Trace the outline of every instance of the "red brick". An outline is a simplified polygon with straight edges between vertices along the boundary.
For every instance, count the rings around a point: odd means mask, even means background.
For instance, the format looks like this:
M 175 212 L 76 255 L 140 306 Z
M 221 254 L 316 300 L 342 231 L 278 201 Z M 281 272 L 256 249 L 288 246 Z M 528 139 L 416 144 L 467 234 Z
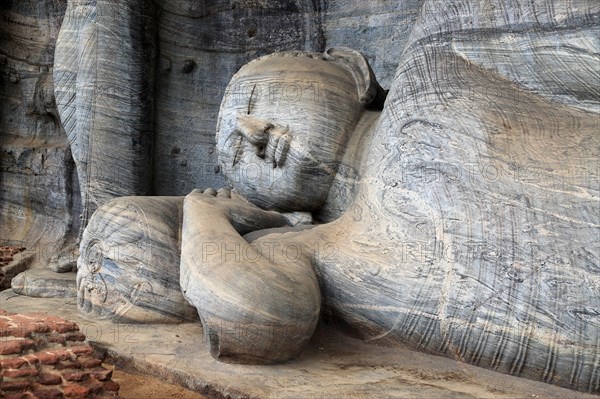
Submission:
M 12 334 L 9 327 L 5 328 L 1 327 L 0 330 L 0 337 L 4 337 L 11 336 Z
M 48 338 L 46 338 L 49 343 L 54 343 L 65 344 L 66 340 L 64 336 L 55 332 L 53 332 L 46 337 Z
M 22 324 L 31 322 L 36 320 L 36 318 L 25 314 L 13 314 L 15 315 L 11 315 L 7 318 L 14 324 Z
M 77 384 L 71 384 L 67 386 L 66 385 L 63 390 L 65 397 L 69 398 L 78 399 L 85 399 L 90 392 L 90 388 Z
M 40 362 L 39 361 L 39 360 L 36 353 L 32 354 L 29 354 L 21 357 L 23 359 L 29 363 L 30 365 L 34 365 Z
M 9 319 L 3 316 L 0 316 L 0 332 L 5 330 L 9 328 L 10 326 Z
M 119 384 L 114 381 L 110 380 L 107 380 L 109 381 L 104 382 L 104 386 L 103 386 L 106 391 L 116 392 L 118 391 L 120 387 Z
M 87 369 L 96 367 L 101 365 L 102 361 L 94 357 L 86 355 L 82 355 L 77 358 L 77 360 L 81 365 L 82 367 Z
M 54 364 L 60 361 L 71 360 L 72 356 L 67 350 L 61 349 L 56 349 L 58 350 L 53 350 L 35 353 L 39 360 L 43 364 Z
M 16 327 L 10 327 L 7 329 L 8 335 L 13 337 L 20 338 L 31 338 L 32 336 L 31 332 L 27 331 L 19 326 L 14 326 Z
M 49 327 L 43 321 L 33 318 L 27 317 L 20 315 L 19 315 L 5 317 L 0 319 L 0 328 L 3 332 L 3 336 L 7 334 L 20 337 L 29 336 L 33 333 L 45 333 L 49 331 Z
M 39 384 L 46 385 L 54 385 L 61 384 L 62 382 L 62 378 L 60 375 L 51 373 L 43 373 L 38 377 L 37 381 Z
M 61 361 L 57 364 L 55 365 L 55 369 L 59 370 L 74 369 L 79 369 L 81 368 L 81 364 L 77 361 L 72 360 L 69 360 L 65 361 Z
M 21 367 L 27 363 L 27 362 L 24 358 L 20 357 L 15 357 L 17 358 L 8 358 L 0 360 L 0 366 L 1 368 L 10 369 L 17 369 Z
M 41 364 L 48 365 L 55 364 L 60 360 L 60 356 L 55 352 L 57 351 L 49 351 L 47 352 L 38 352 L 34 354 L 37 358 Z
M 40 363 L 47 365 L 54 364 L 58 362 L 59 361 L 59 357 L 53 352 L 38 352 L 34 354 L 36 356 Z
M 62 334 L 69 332 L 78 331 L 79 329 L 76 323 L 70 322 L 63 319 L 55 318 L 47 318 L 46 322 L 49 328 L 52 330 Z
M 40 399 L 55 399 L 62 398 L 63 396 L 62 392 L 60 390 L 51 388 L 53 389 L 38 390 L 34 391 L 33 394 L 35 398 Z
M 19 378 L 33 376 L 37 376 L 39 372 L 36 368 L 23 368 L 19 369 L 7 369 L 3 370 L 3 377 L 8 378 Z
M 84 385 L 90 389 L 90 393 L 95 394 L 97 394 L 103 390 L 103 384 L 100 382 L 92 378 L 90 378 L 84 382 Z
M 15 315 L 9 317 L 10 323 L 9 331 L 10 331 L 17 336 L 29 336 L 33 333 L 44 333 L 50 330 L 48 326 L 44 321 L 39 319 L 35 317 L 31 317 L 27 315 Z
M 103 369 L 101 370 L 95 370 L 90 372 L 91 375 L 96 379 L 100 381 L 104 381 L 109 380 L 112 376 L 112 370 L 107 369 Z
M 0 390 L 4 391 L 15 392 L 23 392 L 30 388 L 30 383 L 26 381 L 3 381 L 5 382 L 0 382 Z
M 21 349 L 20 340 L 7 340 L 9 341 L 0 342 L 0 355 L 4 355 L 17 354 L 21 352 Z
M 30 331 L 37 333 L 45 333 L 50 331 L 50 328 L 44 323 L 40 321 L 36 321 L 34 325 L 33 326 L 29 326 Z
M 67 341 L 85 341 L 86 337 L 85 334 L 84 334 L 80 332 L 72 332 L 74 333 L 69 333 L 64 336 Z
M 88 378 L 90 374 L 89 372 L 81 371 L 77 372 L 73 372 L 65 373 L 63 374 L 63 378 L 68 381 L 78 381 L 76 382 L 82 381 Z
M 79 346 L 75 346 L 69 347 L 69 350 L 75 354 L 91 354 L 95 351 L 94 350 L 90 345 L 77 345 Z
M 11 340 L 0 342 L 0 355 L 4 355 L 17 354 L 24 350 L 29 349 L 34 347 L 35 345 L 34 341 L 27 339 L 21 340 Z

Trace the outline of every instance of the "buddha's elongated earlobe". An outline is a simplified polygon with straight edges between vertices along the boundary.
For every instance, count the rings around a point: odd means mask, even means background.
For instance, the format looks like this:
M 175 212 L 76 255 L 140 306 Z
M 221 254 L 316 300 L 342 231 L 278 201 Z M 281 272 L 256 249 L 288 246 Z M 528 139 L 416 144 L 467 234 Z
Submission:
M 366 58 L 359 52 L 350 48 L 340 47 L 328 48 L 324 53 L 324 58 L 329 61 L 337 63 L 344 67 L 354 78 L 360 103 L 367 108 L 374 109 L 382 109 L 388 92 L 380 86 Z

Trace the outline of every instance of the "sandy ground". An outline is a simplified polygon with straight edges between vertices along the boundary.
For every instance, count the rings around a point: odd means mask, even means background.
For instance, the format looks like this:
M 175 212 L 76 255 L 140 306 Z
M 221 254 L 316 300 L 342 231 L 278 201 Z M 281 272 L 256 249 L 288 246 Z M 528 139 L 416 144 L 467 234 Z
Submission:
M 125 372 L 117 369 L 111 365 L 104 364 L 105 368 L 113 368 L 113 381 L 119 383 L 120 387 L 119 394 L 122 399 L 137 399 L 141 398 L 150 399 L 167 399 L 171 398 L 175 399 L 210 399 L 198 393 L 193 392 L 176 385 L 166 383 L 157 378 L 150 376 L 141 374 Z

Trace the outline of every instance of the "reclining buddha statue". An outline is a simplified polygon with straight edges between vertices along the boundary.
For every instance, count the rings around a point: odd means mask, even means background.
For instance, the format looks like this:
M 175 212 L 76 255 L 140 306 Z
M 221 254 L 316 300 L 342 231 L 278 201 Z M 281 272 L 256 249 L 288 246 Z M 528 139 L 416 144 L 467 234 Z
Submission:
M 81 311 L 90 316 L 130 322 L 156 323 L 200 320 L 212 355 L 225 362 L 270 364 L 294 359 L 306 346 L 320 318 L 327 314 L 365 341 L 400 345 L 504 372 L 590 391 L 599 391 L 600 288 L 597 241 L 598 229 L 598 177 L 590 160 L 599 155 L 598 116 L 587 102 L 553 97 L 540 78 L 537 91 L 523 88 L 507 71 L 490 69 L 466 40 L 407 48 L 389 93 L 380 87 L 365 57 L 353 50 L 335 47 L 322 54 L 306 52 L 277 52 L 251 61 L 234 74 L 221 103 L 216 136 L 221 166 L 232 187 L 195 190 L 185 197 L 122 197 L 102 205 L 91 218 L 83 236 L 78 267 L 78 302 Z

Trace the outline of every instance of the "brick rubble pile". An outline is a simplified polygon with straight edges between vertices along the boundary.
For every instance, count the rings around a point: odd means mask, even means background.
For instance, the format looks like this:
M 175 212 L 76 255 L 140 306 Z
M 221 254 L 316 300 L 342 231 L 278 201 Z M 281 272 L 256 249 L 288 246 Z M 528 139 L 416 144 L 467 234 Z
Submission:
M 12 314 L 0 309 L 0 397 L 7 399 L 18 399 L 33 398 L 44 399 L 67 398 L 79 399 L 88 398 L 118 398 L 119 385 L 111 380 L 112 371 L 102 366 L 102 361 L 94 352 L 93 348 L 85 342 L 85 335 L 81 333 L 77 324 L 58 317 L 39 314 Z

